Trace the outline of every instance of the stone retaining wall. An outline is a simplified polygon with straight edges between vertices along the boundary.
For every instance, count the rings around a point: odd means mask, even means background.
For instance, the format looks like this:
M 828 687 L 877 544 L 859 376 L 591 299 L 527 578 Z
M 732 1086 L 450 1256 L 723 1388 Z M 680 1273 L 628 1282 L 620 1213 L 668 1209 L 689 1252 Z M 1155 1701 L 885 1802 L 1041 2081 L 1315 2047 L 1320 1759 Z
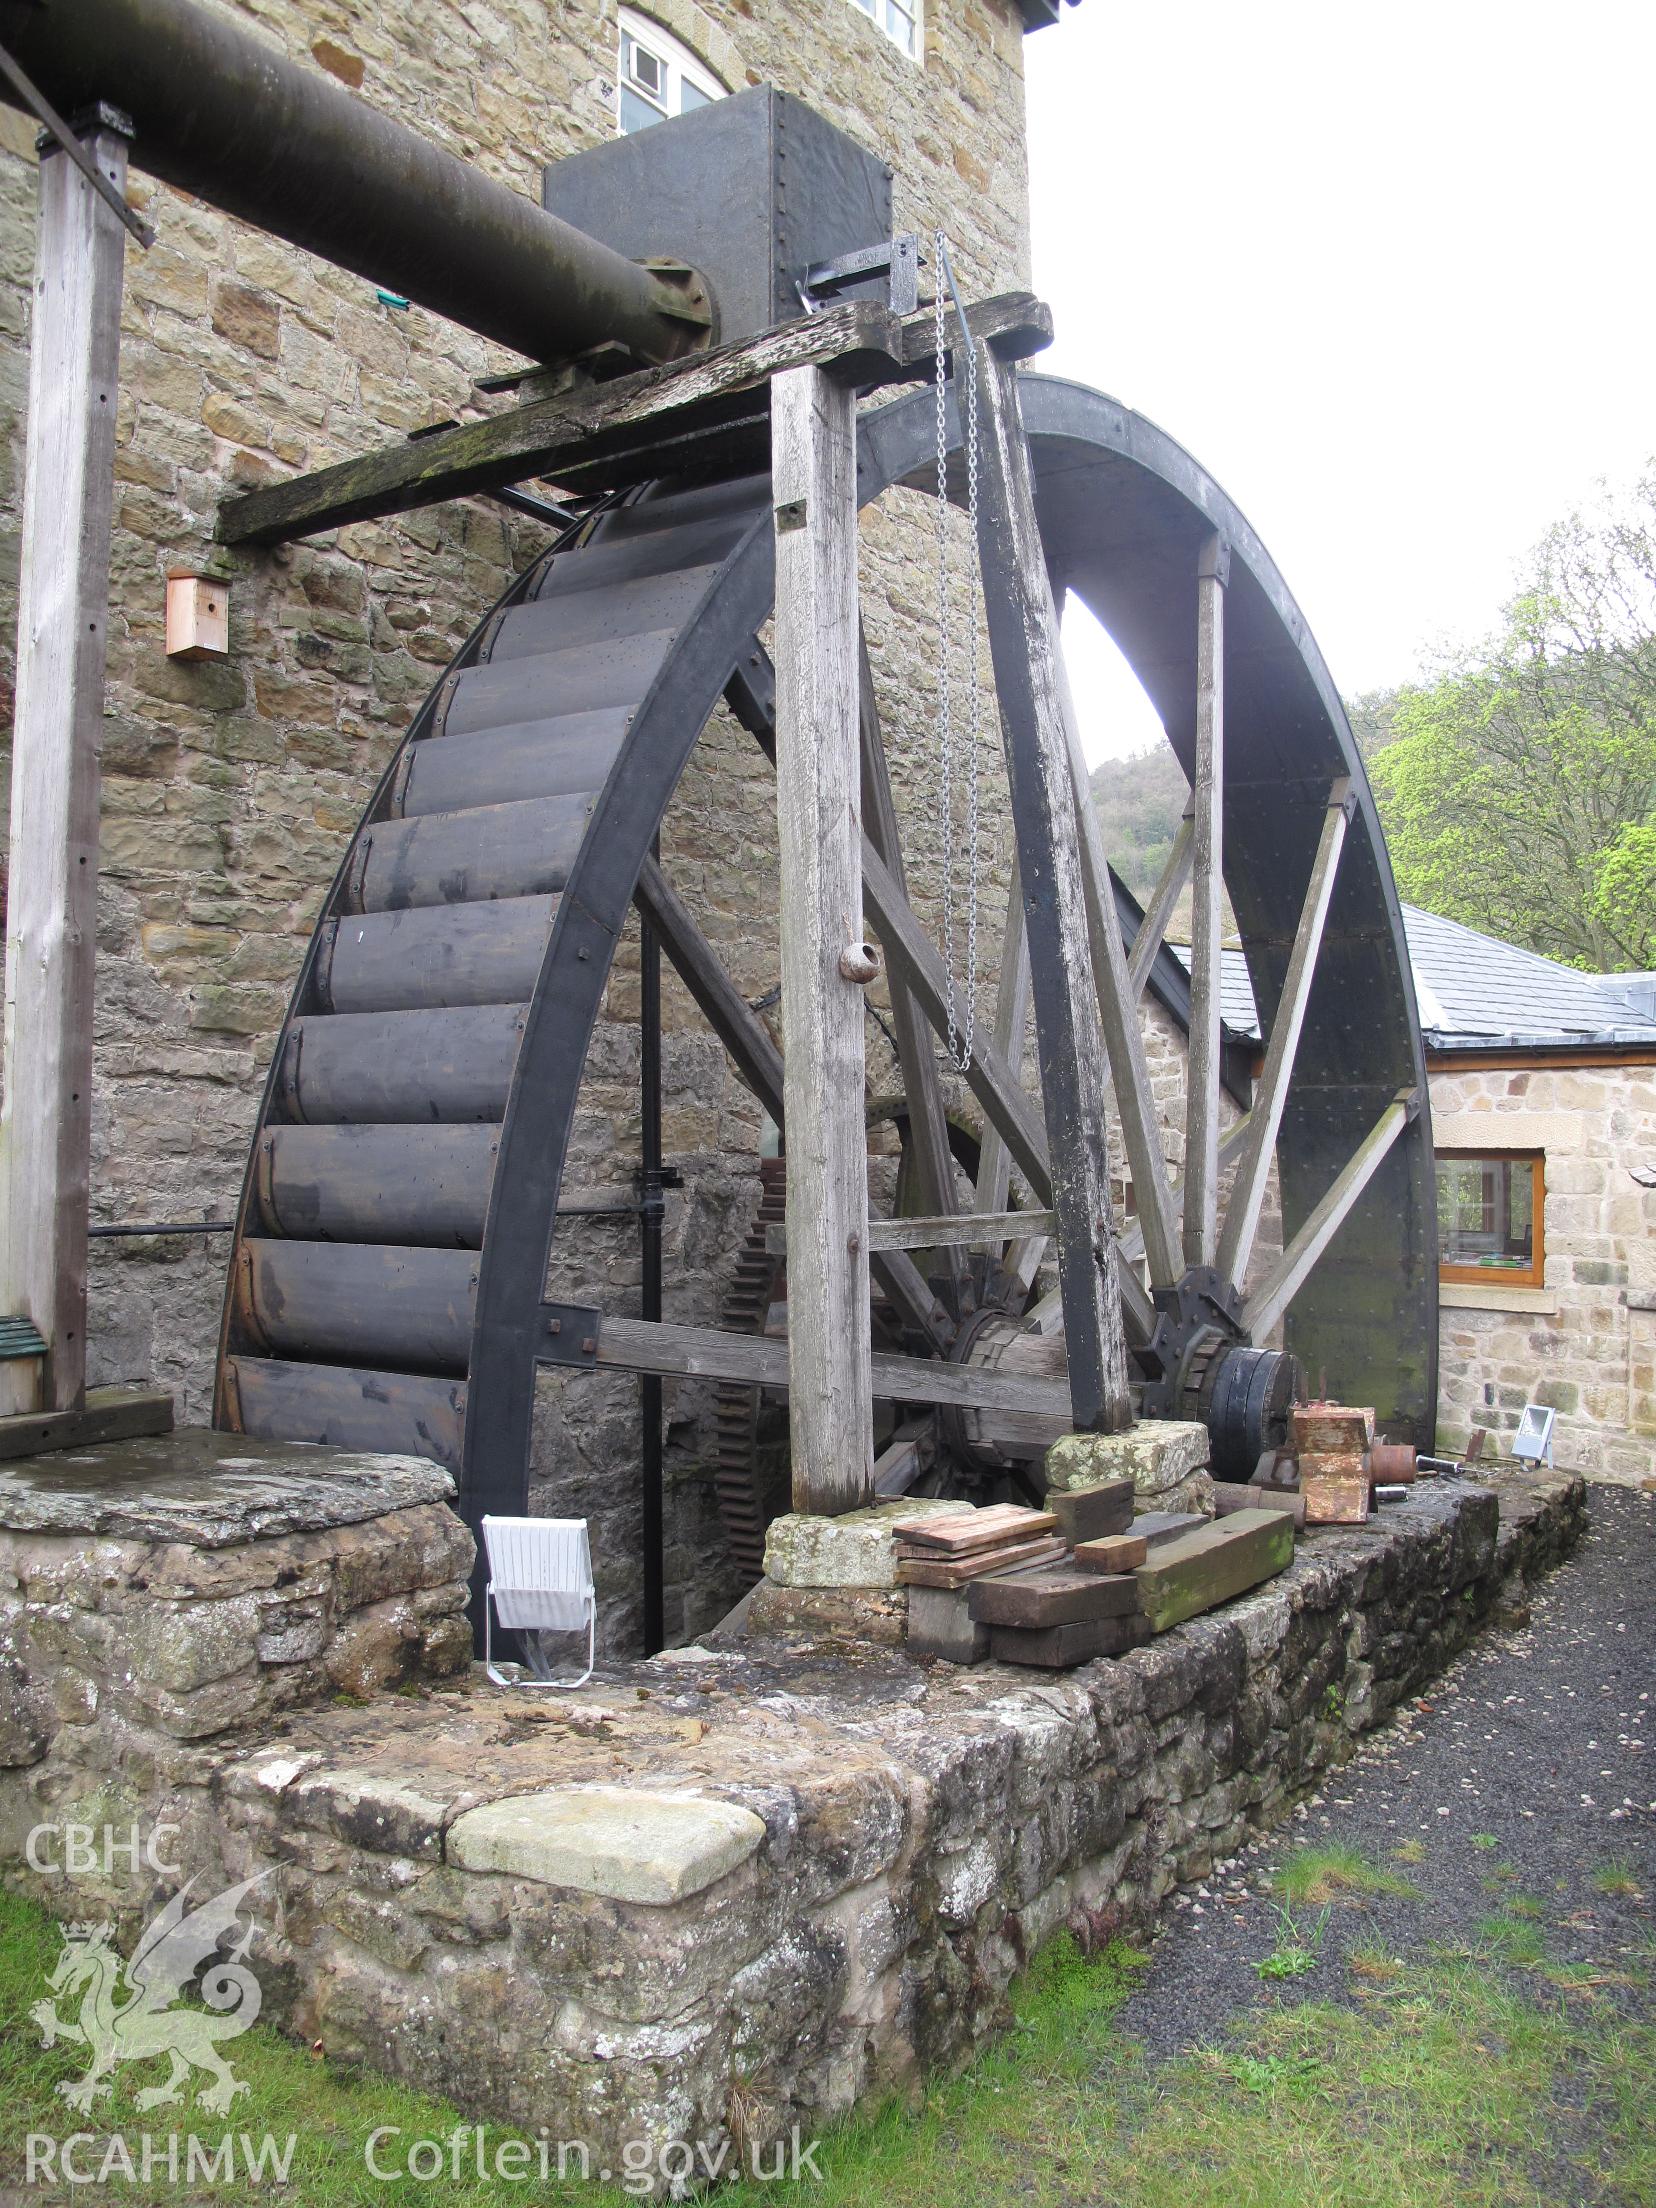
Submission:
M 470 1663 L 471 1633 L 465 1610 L 474 1545 L 448 1506 L 450 1477 L 424 1460 L 355 1456 L 296 1445 L 255 1444 L 198 1431 L 8 1464 L 0 1481 L 0 1768 L 75 1766 L 113 1775 L 165 1758 L 170 1745 L 273 1724 L 295 1709 L 340 1694 L 365 1697 L 414 1677 L 441 1677 Z
M 1005 2020 L 1007 1984 L 1038 1944 L 1067 1923 L 1094 1937 L 1143 1931 L 1174 1884 L 1201 1877 L 1292 1804 L 1493 1617 L 1519 1614 L 1525 1576 L 1565 1552 L 1585 1519 L 1581 1481 L 1544 1475 L 1490 1487 L 1428 1482 L 1369 1526 L 1312 1535 L 1286 1573 L 1256 1593 L 1122 1658 L 1054 1677 L 989 1665 L 963 1671 L 823 1634 L 697 1649 L 607 1672 L 581 1695 L 510 1694 L 465 1681 L 194 1741 L 156 1741 L 138 1758 L 82 1732 L 0 1777 L 0 1842 L 10 1874 L 65 1916 L 111 1907 L 129 1928 L 169 1890 L 149 1873 L 72 1886 L 22 1869 L 20 1837 L 32 1820 L 85 1805 L 182 1827 L 173 1854 L 187 1871 L 228 1884 L 265 1870 L 255 1961 L 269 2012 L 330 2052 L 452 2094 L 464 2108 L 590 2142 L 596 2168 L 632 2141 L 782 2139 L 955 2061 Z

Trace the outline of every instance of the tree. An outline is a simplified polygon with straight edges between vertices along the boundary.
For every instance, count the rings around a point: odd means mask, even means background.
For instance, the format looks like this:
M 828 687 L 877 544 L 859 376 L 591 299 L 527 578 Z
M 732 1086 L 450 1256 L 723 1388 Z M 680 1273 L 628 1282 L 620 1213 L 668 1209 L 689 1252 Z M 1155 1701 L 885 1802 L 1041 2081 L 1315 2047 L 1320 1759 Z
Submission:
M 1496 638 L 1396 694 L 1390 738 L 1369 762 L 1400 890 L 1411 902 L 1577 966 L 1603 971 L 1656 964 L 1656 474 L 1653 469 L 1625 496 L 1567 516 L 1542 539 Z

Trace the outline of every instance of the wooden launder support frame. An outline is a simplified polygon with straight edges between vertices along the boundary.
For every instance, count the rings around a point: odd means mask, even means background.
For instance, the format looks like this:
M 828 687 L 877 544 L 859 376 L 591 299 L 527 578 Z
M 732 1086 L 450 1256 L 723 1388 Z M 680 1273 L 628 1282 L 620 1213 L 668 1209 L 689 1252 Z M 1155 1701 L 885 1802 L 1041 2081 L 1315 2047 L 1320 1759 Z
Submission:
M 4 1106 L 0 1124 L 0 1315 L 30 1320 L 45 1344 L 44 1356 L 0 1359 L 0 1415 L 80 1410 L 86 1369 L 86 1286 L 99 794 L 121 298 L 126 231 L 119 216 L 63 151 L 47 144 L 40 160 L 37 270 L 33 299 L 7 912 Z M 111 109 L 100 109 L 83 135 L 94 160 L 118 195 L 124 190 L 129 125 Z
M 790 1309 L 788 1360 L 793 1499 L 798 1510 L 833 1513 L 856 1507 L 873 1497 L 867 1163 L 862 991 L 842 969 L 842 956 L 862 939 L 859 776 L 860 703 L 854 390 L 813 364 L 779 373 L 772 386 L 772 489 L 776 535 L 776 768 L 779 838 Z

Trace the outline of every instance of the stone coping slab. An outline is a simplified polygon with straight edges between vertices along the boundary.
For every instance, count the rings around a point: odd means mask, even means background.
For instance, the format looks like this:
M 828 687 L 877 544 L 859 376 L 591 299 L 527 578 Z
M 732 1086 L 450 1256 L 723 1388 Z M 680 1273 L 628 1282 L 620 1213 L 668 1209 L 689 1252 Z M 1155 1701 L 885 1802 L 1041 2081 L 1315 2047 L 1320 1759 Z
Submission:
M 765 1836 L 765 1824 L 755 1813 L 724 1801 L 636 1788 L 598 1787 L 552 1789 L 465 1811 L 447 1831 L 446 1858 L 461 1870 L 503 1873 L 627 1902 L 665 1906 L 700 1892 L 754 1855 Z
M 448 1471 L 423 1458 L 342 1451 L 312 1444 L 264 1441 L 201 1429 L 182 1429 L 163 1437 L 128 1440 L 0 1464 L 0 1529 L 16 1532 L 78 1535 L 186 1543 L 211 1549 L 354 1524 L 418 1504 L 449 1500 L 456 1490 Z

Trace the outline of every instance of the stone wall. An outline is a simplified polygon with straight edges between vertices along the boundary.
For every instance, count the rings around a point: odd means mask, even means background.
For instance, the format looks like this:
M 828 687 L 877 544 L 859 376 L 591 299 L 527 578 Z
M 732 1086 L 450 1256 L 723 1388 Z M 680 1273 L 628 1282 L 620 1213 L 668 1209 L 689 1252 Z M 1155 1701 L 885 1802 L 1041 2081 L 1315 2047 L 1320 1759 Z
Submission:
M 1005 2021 L 1008 1982 L 1042 1942 L 1067 1924 L 1087 1940 L 1144 1933 L 1167 1895 L 1270 1827 L 1492 1619 L 1522 1620 L 1525 1578 L 1565 1554 L 1584 1520 L 1580 1480 L 1516 1476 L 1491 1487 L 1426 1481 L 1367 1526 L 1311 1534 L 1286 1572 L 1253 1594 L 1123 1657 L 1052 1677 L 988 1665 L 965 1671 L 830 1637 L 748 1641 L 607 1670 L 589 1692 L 565 1697 L 501 1693 L 479 1682 L 291 1715 L 285 1722 L 113 1754 L 110 1736 L 65 1729 L 0 1773 L 0 1865 L 64 1917 L 113 1911 L 128 1938 L 173 1888 L 141 1867 L 73 1879 L 24 1866 L 23 1837 L 43 1816 L 176 1825 L 170 1860 L 213 1892 L 265 1871 L 250 1958 L 270 2013 L 310 2043 L 454 2096 L 464 2109 L 591 2145 L 593 2166 L 619 2167 L 624 2142 L 782 2140 L 955 2062 Z
M 137 171 L 131 193 L 160 231 L 152 252 L 127 251 L 104 769 L 92 1207 L 99 1222 L 225 1219 L 233 1213 L 264 1072 L 311 924 L 367 796 L 427 689 L 483 610 L 547 540 L 485 500 L 463 501 L 220 563 L 231 578 L 232 656 L 225 665 L 170 663 L 162 652 L 167 566 L 211 558 L 215 507 L 227 491 L 380 447 L 426 422 L 479 411 L 478 378 L 513 364 L 497 349 L 149 180 Z M 922 68 L 843 0 L 659 0 L 648 7 L 735 91 L 764 80 L 801 94 L 894 165 L 897 226 L 948 229 L 965 289 L 987 294 L 1028 276 L 1021 17 L 1011 0 L 965 0 L 931 12 Z M 615 0 L 413 0 L 398 10 L 351 0 L 211 0 L 497 179 L 535 198 L 543 163 L 612 134 L 617 32 Z M 666 1149 L 688 1184 L 669 1211 L 670 1316 L 712 1320 L 756 1196 L 760 1116 L 671 979 L 665 1004 Z M 748 737 L 722 716 L 709 730 L 663 835 L 669 866 L 752 997 L 776 982 L 774 816 L 769 774 Z M 226 1241 L 178 1236 L 93 1243 L 89 1345 L 92 1381 L 153 1381 L 176 1389 L 182 1418 L 207 1416 Z M 636 1402 L 630 1382 L 586 1382 L 575 1405 L 548 1383 L 536 1462 L 542 1503 L 590 1511 L 606 1581 L 606 1626 L 624 1646 L 637 1618 Z M 931 537 L 920 501 L 904 493 L 868 529 L 864 581 L 900 796 L 922 823 L 933 813 L 922 746 L 932 658 L 913 638 L 933 616 L 915 576 Z M 33 125 L 0 109 L 0 705 L 10 720 L 33 213 Z M 637 1141 L 636 939 L 622 953 L 594 1051 L 569 1176 L 585 1189 L 627 1192 Z M 692 1392 L 670 1402 L 670 1628 L 693 1631 L 730 1598 Z M 617 1310 L 637 1291 L 636 1235 L 596 1224 L 570 1234 L 559 1265 Z M 1005 897 L 1005 813 L 989 790 L 980 863 Z M 985 929 L 990 1003 L 998 907 Z M 937 884 L 922 862 L 917 899 L 927 910 Z
M 1635 1183 L 1629 1168 L 1656 1160 L 1656 1066 L 1647 1064 L 1550 1069 L 1541 1061 L 1533 1067 L 1437 1070 L 1431 1076 L 1434 1141 L 1439 1152 L 1491 1149 L 1545 1153 L 1544 1285 L 1539 1289 L 1446 1283 L 1442 1290 L 1440 1440 L 1457 1448 L 1480 1427 L 1501 1439 L 1512 1434 L 1527 1400 L 1554 1407 L 1557 1460 L 1588 1472 L 1638 1479 L 1656 1474 L 1656 1193 Z
M 471 1633 L 465 1610 L 474 1552 L 470 1535 L 451 1512 L 452 1479 L 425 1459 L 365 1456 L 195 1432 L 24 1461 L 0 1477 L 0 1767 L 30 1767 L 44 1757 L 112 1772 L 183 1743 L 273 1723 L 304 1706 L 341 1695 L 361 1699 L 413 1679 L 447 1676 L 470 1663 Z

